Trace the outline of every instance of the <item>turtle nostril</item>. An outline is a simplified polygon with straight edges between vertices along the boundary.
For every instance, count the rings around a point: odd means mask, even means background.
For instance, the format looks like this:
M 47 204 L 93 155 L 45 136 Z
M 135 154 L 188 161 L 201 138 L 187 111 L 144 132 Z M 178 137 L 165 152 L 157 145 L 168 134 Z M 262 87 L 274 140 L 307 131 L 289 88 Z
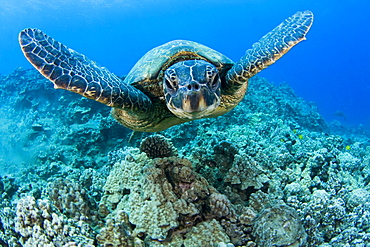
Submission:
M 194 82 L 193 82 L 187 85 L 187 87 L 188 90 L 195 90 L 196 91 L 200 89 L 200 85 L 198 83 Z

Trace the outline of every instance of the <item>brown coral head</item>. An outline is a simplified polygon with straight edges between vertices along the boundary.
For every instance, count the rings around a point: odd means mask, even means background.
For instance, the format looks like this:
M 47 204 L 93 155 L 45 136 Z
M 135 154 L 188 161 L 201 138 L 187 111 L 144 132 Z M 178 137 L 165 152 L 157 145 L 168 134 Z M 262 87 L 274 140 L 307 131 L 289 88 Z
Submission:
M 168 139 L 161 135 L 153 135 L 146 138 L 142 141 L 140 145 L 140 149 L 141 151 L 146 153 L 148 157 L 153 159 L 156 158 L 161 158 L 168 157 L 177 156 L 177 151 L 175 147 L 173 145 Z

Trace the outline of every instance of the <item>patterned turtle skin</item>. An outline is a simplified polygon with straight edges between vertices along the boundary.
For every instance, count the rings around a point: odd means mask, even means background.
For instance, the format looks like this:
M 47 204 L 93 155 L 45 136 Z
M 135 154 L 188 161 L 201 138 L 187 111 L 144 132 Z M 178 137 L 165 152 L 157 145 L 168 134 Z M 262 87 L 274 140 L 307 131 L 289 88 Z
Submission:
M 124 80 L 99 65 L 85 56 L 69 48 L 45 34 L 41 30 L 29 28 L 20 32 L 19 37 L 21 48 L 26 58 L 39 72 L 53 83 L 56 89 L 64 89 L 74 92 L 112 107 L 112 114 L 116 120 L 126 127 L 136 131 L 149 132 L 155 132 L 164 130 L 172 126 L 197 119 L 215 117 L 225 114 L 235 107 L 244 98 L 248 85 L 248 80 L 262 70 L 275 62 L 297 44 L 304 39 L 313 22 L 313 14 L 309 11 L 303 11 L 295 14 L 287 19 L 253 45 L 239 61 L 235 63 L 224 55 L 210 48 L 195 42 L 182 40 L 175 40 L 154 48 L 145 54 L 134 66 Z

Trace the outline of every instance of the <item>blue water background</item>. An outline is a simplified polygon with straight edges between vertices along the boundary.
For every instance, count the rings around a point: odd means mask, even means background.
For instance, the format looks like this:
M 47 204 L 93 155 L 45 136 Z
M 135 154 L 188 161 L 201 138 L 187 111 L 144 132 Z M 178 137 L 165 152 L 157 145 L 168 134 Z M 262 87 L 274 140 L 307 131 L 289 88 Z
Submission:
M 19 49 L 17 38 L 19 31 L 30 26 L 41 29 L 54 38 L 96 61 L 118 75 L 125 75 L 142 55 L 152 48 L 174 39 L 185 39 L 199 42 L 217 50 L 237 61 L 252 44 L 296 11 L 309 9 L 315 13 L 314 24 L 305 41 L 300 44 L 274 65 L 263 71 L 260 75 L 277 84 L 284 82 L 289 83 L 300 97 L 316 103 L 325 119 L 330 121 L 336 119 L 348 125 L 359 125 L 370 126 L 370 2 L 365 0 L 355 1 L 346 1 L 260 0 L 206 0 L 174 1 L 164 0 L 156 1 L 144 0 L 140 1 L 128 0 L 68 0 L 64 1 L 20 0 L 2 0 L 0 6 L 0 74 L 7 74 L 19 66 L 31 68 Z

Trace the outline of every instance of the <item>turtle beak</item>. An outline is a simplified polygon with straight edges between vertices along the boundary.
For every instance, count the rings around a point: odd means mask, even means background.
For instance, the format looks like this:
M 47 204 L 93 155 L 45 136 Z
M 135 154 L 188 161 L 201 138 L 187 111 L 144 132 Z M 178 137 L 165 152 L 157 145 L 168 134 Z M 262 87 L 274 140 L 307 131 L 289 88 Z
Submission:
M 177 97 L 172 98 L 171 103 L 173 110 L 177 112 L 177 115 L 183 118 L 192 119 L 197 119 L 202 118 L 211 114 L 217 107 L 220 103 L 219 97 L 206 86 L 201 85 L 193 83 L 192 85 L 190 84 L 181 87 L 178 93 Z
M 208 105 L 203 94 L 201 92 L 197 91 L 198 92 L 191 92 L 186 95 L 183 96 L 182 103 L 182 109 L 186 112 L 190 113 L 195 112 L 200 112 L 205 110 L 208 106 Z M 211 104 L 212 104 L 212 102 L 208 102 Z

